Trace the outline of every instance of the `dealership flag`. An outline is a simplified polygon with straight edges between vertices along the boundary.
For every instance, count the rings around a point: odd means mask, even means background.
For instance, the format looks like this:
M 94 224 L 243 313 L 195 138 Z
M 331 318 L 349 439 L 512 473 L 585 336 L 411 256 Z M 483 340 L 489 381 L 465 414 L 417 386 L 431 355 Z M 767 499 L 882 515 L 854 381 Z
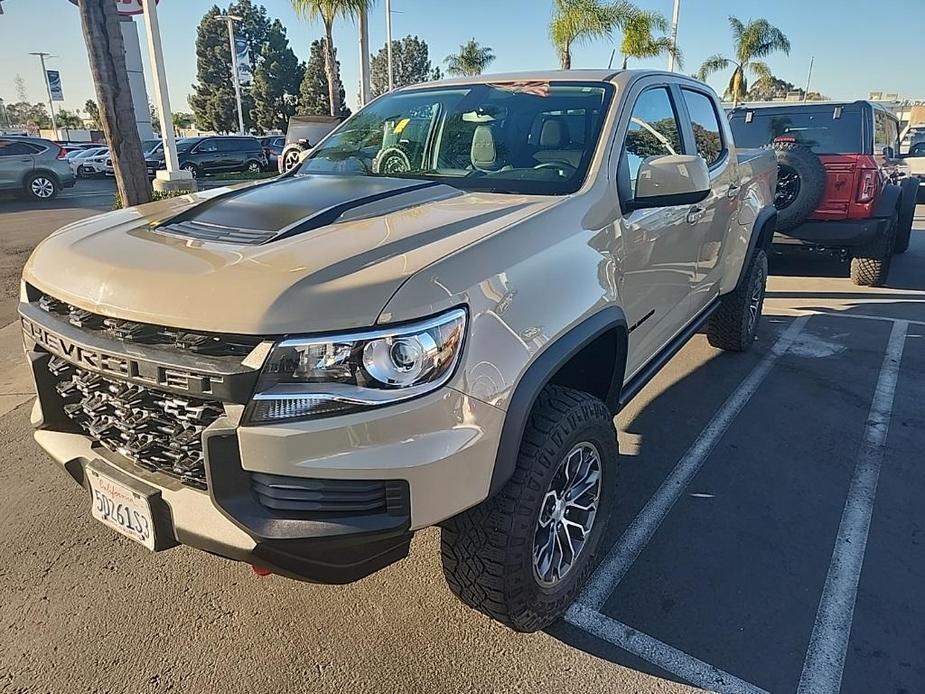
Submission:
M 240 84 L 251 84 L 253 76 L 253 69 L 246 39 L 238 37 L 235 40 L 237 64 L 238 64 L 238 75 Z
M 50 92 L 53 101 L 60 102 L 64 100 L 59 70 L 47 70 L 47 78 Z

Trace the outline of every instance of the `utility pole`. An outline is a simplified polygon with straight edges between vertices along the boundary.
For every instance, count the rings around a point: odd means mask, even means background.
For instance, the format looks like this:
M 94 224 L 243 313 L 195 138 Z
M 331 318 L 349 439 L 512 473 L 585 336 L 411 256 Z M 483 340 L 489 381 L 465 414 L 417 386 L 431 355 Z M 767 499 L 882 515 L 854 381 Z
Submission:
M 814 56 L 811 56 L 811 58 L 808 75 L 806 87 L 803 100 L 804 103 L 808 101 L 809 91 L 810 87 L 814 63 Z
M 677 47 L 677 42 L 678 28 L 680 13 L 680 8 L 681 0 L 674 0 L 671 28 L 671 40 L 672 46 L 675 50 Z M 668 55 L 668 71 L 673 72 L 675 68 L 675 57 L 673 52 Z
M 54 135 L 53 139 L 57 140 L 58 136 L 58 133 L 52 95 L 46 67 L 45 59 L 48 57 L 57 57 L 45 52 L 31 52 L 29 55 L 38 56 L 40 59 L 43 77 L 45 83 L 50 111 L 50 113 Z
M 244 126 L 241 91 L 238 67 L 236 45 L 234 27 L 234 22 L 243 19 L 239 16 L 229 14 L 227 15 L 220 15 L 215 18 L 218 20 L 225 20 L 227 24 L 231 54 L 232 71 L 237 105 L 239 131 L 239 135 L 245 135 Z
M 394 87 L 393 57 L 392 46 L 392 21 L 391 0 L 385 0 L 386 15 L 387 49 L 388 81 L 388 89 L 391 93 Z
M 153 189 L 160 191 L 173 190 L 196 190 L 196 185 L 190 172 L 180 171 L 173 124 L 173 120 L 167 86 L 157 10 L 157 3 L 152 0 L 145 0 L 144 5 L 144 16 L 150 60 L 155 91 L 155 100 L 161 119 L 161 138 L 164 145 L 166 171 L 157 171 Z
M 368 11 L 365 4 L 359 13 L 358 24 L 359 40 L 360 62 L 361 75 L 360 80 L 360 107 L 364 106 L 370 99 L 371 90 L 370 73 L 370 61 L 368 21 Z

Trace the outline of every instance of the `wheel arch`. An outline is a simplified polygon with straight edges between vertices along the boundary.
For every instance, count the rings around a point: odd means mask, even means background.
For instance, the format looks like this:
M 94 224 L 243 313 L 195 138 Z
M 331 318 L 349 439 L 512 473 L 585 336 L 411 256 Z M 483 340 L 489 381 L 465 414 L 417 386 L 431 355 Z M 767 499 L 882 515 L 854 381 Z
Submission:
M 599 397 L 614 414 L 619 408 L 620 394 L 623 384 L 628 347 L 628 325 L 624 312 L 618 306 L 609 306 L 587 318 L 557 338 L 532 361 L 519 380 L 510 398 L 502 430 L 489 490 L 489 497 L 494 495 L 510 478 L 514 471 L 522 439 L 530 413 L 540 393 L 546 385 L 553 384 L 575 388 Z M 595 369 L 603 362 L 608 370 L 602 373 Z
M 748 243 L 746 253 L 739 271 L 738 277 L 733 291 L 737 290 L 748 279 L 748 269 L 757 250 L 762 249 L 769 253 L 777 223 L 777 211 L 773 205 L 766 205 L 761 209 L 756 217 Z
M 40 166 L 34 166 L 33 168 L 25 172 L 21 180 L 21 185 L 25 186 L 28 180 L 34 176 L 41 174 L 46 176 L 54 181 L 59 188 L 61 187 L 61 180 L 56 172 L 48 168 Z

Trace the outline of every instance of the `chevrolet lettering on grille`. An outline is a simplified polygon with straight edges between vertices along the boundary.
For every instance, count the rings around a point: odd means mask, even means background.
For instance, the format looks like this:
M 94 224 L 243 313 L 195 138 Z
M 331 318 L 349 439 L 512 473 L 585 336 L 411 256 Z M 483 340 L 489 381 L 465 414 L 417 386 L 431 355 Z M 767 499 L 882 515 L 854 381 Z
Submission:
M 171 366 L 166 366 L 125 356 L 105 352 L 68 339 L 25 317 L 21 317 L 24 334 L 51 353 L 61 357 L 76 365 L 96 372 L 118 376 L 138 383 L 201 393 L 209 393 L 213 391 L 213 386 L 222 382 L 223 378 L 219 375 L 194 372 Z

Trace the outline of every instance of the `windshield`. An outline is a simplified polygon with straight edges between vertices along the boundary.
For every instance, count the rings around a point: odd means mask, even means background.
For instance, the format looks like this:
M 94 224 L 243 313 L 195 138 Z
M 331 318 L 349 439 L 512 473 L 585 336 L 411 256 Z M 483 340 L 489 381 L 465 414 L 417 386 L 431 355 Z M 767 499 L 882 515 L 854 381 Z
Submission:
M 326 174 L 403 177 L 439 181 L 464 190 L 535 194 L 564 194 L 577 191 L 583 182 L 600 135 L 602 121 L 612 94 L 612 86 L 601 83 L 565 83 L 532 82 L 425 89 L 394 93 L 380 98 L 339 127 L 327 140 L 313 150 L 297 171 L 297 175 Z
M 786 107 L 777 107 L 751 111 L 744 109 L 733 113 L 730 122 L 736 146 L 743 148 L 758 148 L 772 143 L 776 140 L 792 141 L 807 147 L 817 154 L 854 154 L 863 153 L 861 107 L 854 105 L 838 107 L 841 111 L 836 119 L 836 107 L 827 105 L 814 107 L 802 107 L 792 110 Z M 745 115 L 752 114 L 750 123 Z

